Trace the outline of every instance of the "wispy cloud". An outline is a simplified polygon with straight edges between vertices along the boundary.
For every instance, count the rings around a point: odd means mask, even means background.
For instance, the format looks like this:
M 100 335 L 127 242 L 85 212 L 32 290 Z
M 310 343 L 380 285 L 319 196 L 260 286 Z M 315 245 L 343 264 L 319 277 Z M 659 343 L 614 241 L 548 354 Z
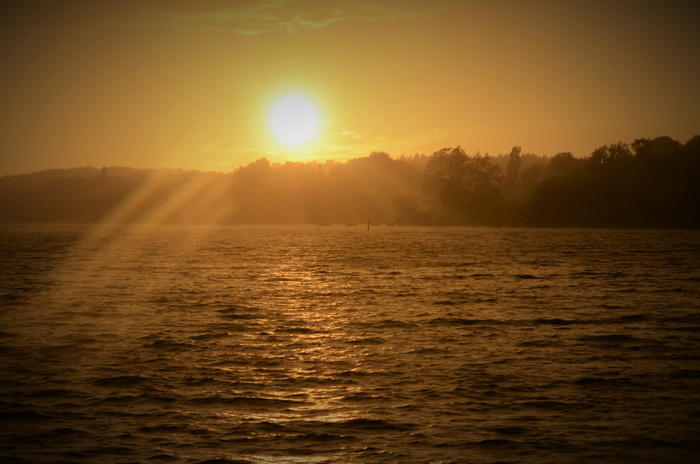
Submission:
M 324 28 L 343 22 L 372 22 L 405 19 L 433 14 L 435 9 L 418 8 L 407 3 L 390 5 L 385 2 L 360 0 L 350 2 L 335 0 L 259 0 L 242 6 L 212 8 L 200 7 L 187 11 L 164 10 L 152 11 L 144 15 L 143 20 L 166 27 L 197 31 L 228 31 L 243 35 L 257 35 L 276 32 L 298 33 L 305 31 Z
M 352 139 L 360 139 L 361 137 L 362 136 L 352 131 L 344 130 L 337 134 L 344 137 L 348 137 Z

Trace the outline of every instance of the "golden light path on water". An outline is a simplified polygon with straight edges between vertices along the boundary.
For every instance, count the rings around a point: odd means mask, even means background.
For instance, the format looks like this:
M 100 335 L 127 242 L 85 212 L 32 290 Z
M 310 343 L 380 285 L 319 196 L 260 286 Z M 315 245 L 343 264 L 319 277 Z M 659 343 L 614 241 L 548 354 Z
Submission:
M 329 302 L 316 308 L 304 307 L 299 303 L 288 310 L 298 313 L 294 316 L 302 319 L 314 330 L 301 330 L 297 333 L 290 333 L 290 339 L 285 340 L 284 345 L 277 346 L 283 353 L 287 348 L 294 349 L 297 354 L 295 361 L 298 365 L 287 368 L 291 376 L 301 379 L 309 376 L 328 375 L 336 373 L 332 371 L 319 372 L 315 367 L 306 368 L 305 365 L 311 366 L 335 364 L 356 364 L 356 360 L 367 354 L 361 350 L 339 351 L 333 348 L 333 342 L 339 340 L 352 341 L 353 336 L 345 331 L 351 320 L 337 312 L 330 312 L 326 310 L 335 304 L 329 297 Z M 297 407 L 291 407 L 282 412 L 247 414 L 246 418 L 275 423 L 303 421 L 313 422 L 320 421 L 335 423 L 361 418 L 361 409 L 343 407 L 343 400 L 349 393 L 362 391 L 361 387 L 334 386 L 326 387 L 301 388 L 296 395 L 306 399 L 306 403 Z M 280 262 L 269 269 L 268 280 L 276 283 L 278 295 L 306 293 L 316 295 L 331 295 L 333 291 L 338 289 L 339 283 L 324 274 L 315 273 L 303 267 L 308 257 L 281 256 Z M 289 395 L 288 391 L 269 392 L 272 397 L 285 398 Z M 281 361 L 288 362 L 285 355 Z M 300 350 L 294 347 L 307 347 Z
M 301 331 L 291 335 L 283 344 L 276 347 L 282 352 L 293 349 L 297 355 L 294 361 L 299 365 L 286 368 L 290 376 L 301 380 L 313 376 L 334 375 L 333 371 L 319 372 L 313 368 L 303 368 L 304 363 L 312 366 L 338 363 L 348 363 L 355 364 L 356 359 L 367 354 L 360 349 L 351 353 L 341 352 L 333 348 L 332 342 L 341 339 L 352 341 L 352 336 L 343 329 L 350 323 L 350 319 L 341 317 L 338 312 L 325 312 L 326 307 L 311 309 L 298 305 L 290 309 L 314 328 L 313 332 Z M 343 403 L 348 394 L 359 394 L 364 389 L 360 386 L 335 386 L 299 388 L 295 391 L 294 396 L 305 400 L 297 406 L 291 406 L 282 411 L 276 411 L 252 413 L 242 413 L 238 411 L 222 411 L 218 415 L 223 418 L 230 418 L 234 424 L 244 421 L 251 421 L 281 425 L 303 423 L 314 424 L 318 423 L 337 424 L 360 419 L 363 414 L 362 408 L 349 408 Z M 337 286 L 337 282 L 303 268 L 305 260 L 300 257 L 280 256 L 280 261 L 269 268 L 268 280 L 276 283 L 279 294 L 307 292 L 316 295 L 330 295 Z M 331 457 L 315 456 L 279 456 L 251 455 L 254 462 L 265 464 L 288 464 L 312 462 L 327 462 L 335 459 Z M 289 398 L 290 392 L 286 390 L 266 392 L 267 398 L 283 400 Z M 280 356 L 280 362 L 290 363 L 288 356 Z M 297 347 L 309 347 L 303 349 Z

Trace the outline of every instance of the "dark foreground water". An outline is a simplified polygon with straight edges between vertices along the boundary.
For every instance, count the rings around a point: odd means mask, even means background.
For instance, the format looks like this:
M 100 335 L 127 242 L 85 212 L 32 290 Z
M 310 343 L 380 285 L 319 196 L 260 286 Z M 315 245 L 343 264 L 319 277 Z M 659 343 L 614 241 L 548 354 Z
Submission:
M 700 233 L 691 231 L 575 230 L 365 227 L 111 227 L 0 225 L 0 369 L 0 462 L 287 463 L 450 463 L 700 463 Z

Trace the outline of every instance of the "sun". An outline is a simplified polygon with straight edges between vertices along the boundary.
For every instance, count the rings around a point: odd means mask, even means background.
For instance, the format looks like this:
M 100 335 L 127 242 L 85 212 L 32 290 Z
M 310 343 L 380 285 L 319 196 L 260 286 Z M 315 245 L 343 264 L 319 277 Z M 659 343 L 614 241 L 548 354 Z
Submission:
M 295 94 L 285 96 L 276 101 L 272 107 L 269 119 L 270 128 L 279 142 L 284 144 L 295 145 L 310 141 L 315 138 L 318 132 L 320 123 L 319 113 L 316 106 L 312 100 L 302 95 Z

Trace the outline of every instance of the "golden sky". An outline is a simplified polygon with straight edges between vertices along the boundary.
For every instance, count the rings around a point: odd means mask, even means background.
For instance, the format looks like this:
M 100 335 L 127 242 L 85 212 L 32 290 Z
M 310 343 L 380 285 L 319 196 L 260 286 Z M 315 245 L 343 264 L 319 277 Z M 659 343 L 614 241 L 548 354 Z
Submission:
M 89 165 L 96 166 L 164 167 L 228 171 L 266 156 L 271 162 L 318 159 L 345 159 L 383 150 L 395 157 L 460 145 L 469 153 L 507 154 L 513 145 L 521 145 L 524 151 L 547 156 L 566 150 L 583 157 L 602 144 L 666 135 L 683 142 L 700 132 L 700 34 L 698 8 L 693 1 L 594 0 L 568 1 L 347 0 L 75 1 L 21 1 L 19 6 L 2 7 L 1 76 L 0 175 Z M 292 93 L 304 95 L 317 105 L 320 124 L 318 137 L 295 150 L 279 145 L 268 124 L 269 111 L 277 100 Z

